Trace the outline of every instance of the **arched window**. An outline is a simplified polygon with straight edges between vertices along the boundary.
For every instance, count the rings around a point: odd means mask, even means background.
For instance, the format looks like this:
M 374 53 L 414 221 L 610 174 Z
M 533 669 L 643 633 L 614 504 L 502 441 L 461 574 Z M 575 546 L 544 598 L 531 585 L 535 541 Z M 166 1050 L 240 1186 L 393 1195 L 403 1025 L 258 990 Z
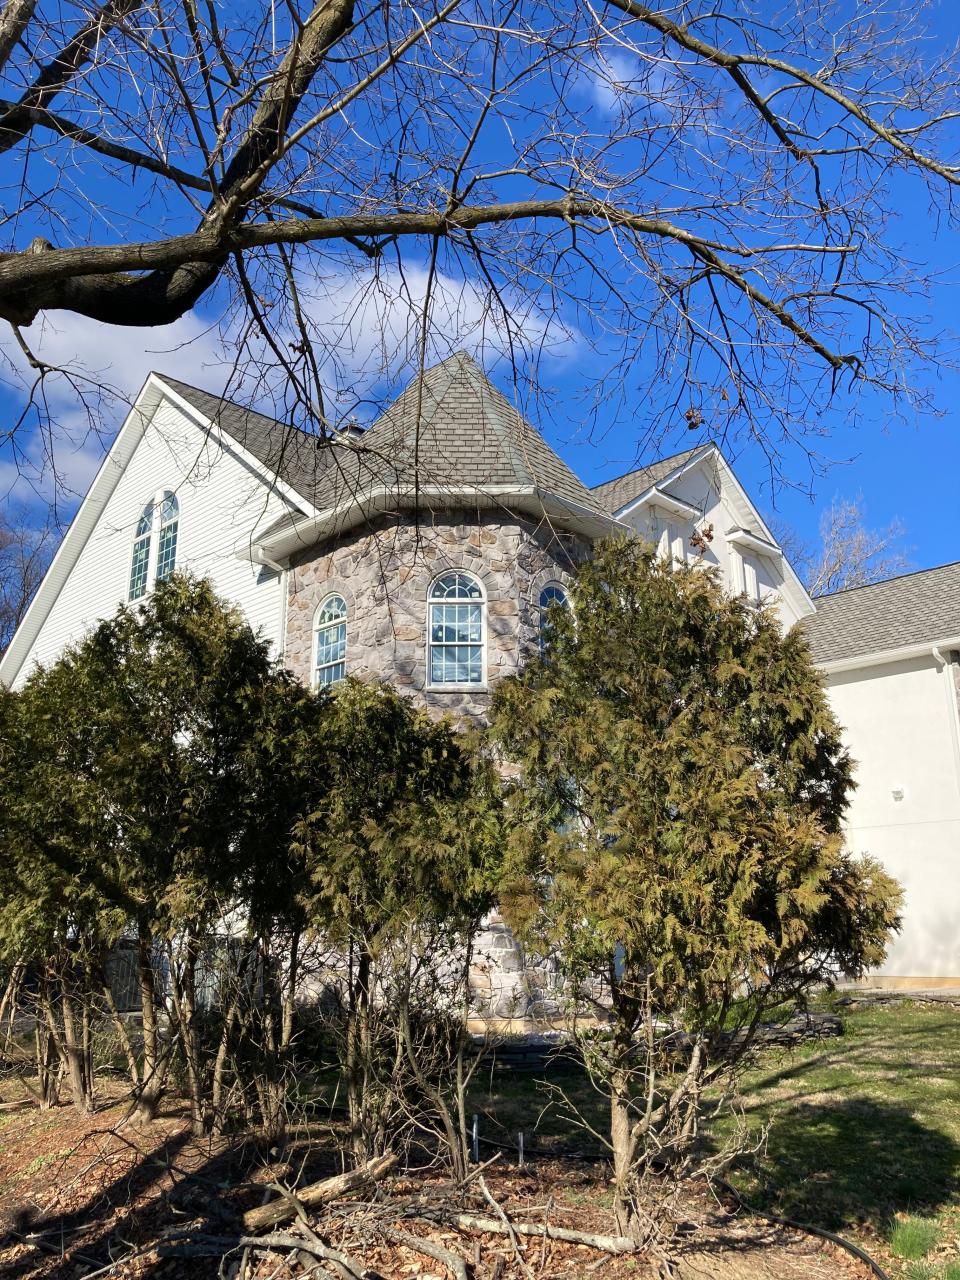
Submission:
M 152 583 L 169 577 L 175 571 L 179 514 L 179 504 L 175 494 L 169 490 L 161 490 L 144 507 L 136 528 L 132 554 L 129 588 L 129 600 L 134 601 L 142 598 Z
M 132 556 L 129 589 L 129 598 L 132 602 L 143 597 L 147 589 L 153 526 L 154 503 L 151 499 L 144 508 L 136 528 Z
M 428 599 L 428 662 L 429 684 L 433 686 L 476 685 L 483 684 L 485 675 L 484 648 L 484 615 L 485 599 L 482 585 L 473 575 L 462 571 L 449 571 L 436 578 L 430 589 Z
M 558 605 L 565 607 L 569 607 L 569 598 L 566 590 L 559 583 L 548 583 L 541 591 L 539 601 L 539 624 L 541 644 L 542 648 L 549 631 L 550 619 L 549 617 L 551 606 Z
M 158 518 L 159 522 L 159 538 L 155 581 L 161 581 L 169 577 L 175 570 L 179 515 L 179 504 L 175 494 L 168 490 L 163 492 L 159 504 Z
M 315 623 L 315 682 L 316 687 L 333 685 L 346 677 L 347 603 L 338 593 L 327 597 L 317 612 Z

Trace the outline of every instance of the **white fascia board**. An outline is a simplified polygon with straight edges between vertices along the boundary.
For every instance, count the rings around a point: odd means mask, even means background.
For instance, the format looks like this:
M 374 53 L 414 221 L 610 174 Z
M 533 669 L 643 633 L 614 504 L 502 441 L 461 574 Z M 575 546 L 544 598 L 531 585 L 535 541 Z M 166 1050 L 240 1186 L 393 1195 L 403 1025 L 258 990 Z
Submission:
M 617 520 L 621 520 L 646 502 L 652 500 L 650 496 L 654 490 L 660 491 L 662 497 L 672 497 L 663 493 L 663 486 L 671 484 L 684 475 L 687 471 L 696 466 L 713 452 L 720 456 L 716 446 L 711 444 L 704 446 L 688 459 L 663 478 L 613 513 Z M 671 501 L 679 502 L 678 498 Z M 689 509 L 696 511 L 695 507 Z
M 931 656 L 942 663 L 942 654 L 938 651 L 960 649 L 960 636 L 953 636 L 902 647 L 863 654 L 837 660 L 817 663 L 818 668 L 826 675 L 836 674 L 895 663 L 920 657 Z
M 780 551 L 784 593 L 790 598 L 800 616 L 812 616 L 816 611 L 816 606 L 786 555 L 780 550 L 773 534 L 758 512 L 729 464 L 720 451 L 716 450 L 716 461 L 729 495 L 740 505 L 741 529 L 745 521 L 755 523 L 761 530 L 761 541 Z
M 728 542 L 736 546 L 741 546 L 760 554 L 783 561 L 783 551 L 776 544 L 751 534 L 748 530 L 741 528 L 732 528 L 726 532 L 725 536 Z
M 666 493 L 658 486 L 654 486 L 639 498 L 634 500 L 626 510 L 629 513 L 648 505 L 662 508 L 673 514 L 692 520 L 698 519 L 702 514 L 695 506 Z
M 277 492 L 293 506 L 306 510 L 308 516 L 318 515 L 318 511 L 305 496 L 284 481 L 273 471 L 267 467 L 231 435 L 222 431 L 216 422 L 208 418 L 191 403 L 167 384 L 160 375 L 151 372 L 147 382 L 154 381 L 165 397 L 197 426 L 209 434 L 221 448 L 240 457 L 249 468 L 262 477 L 268 488 Z
M 479 508 L 523 511 L 541 518 L 545 516 L 561 521 L 592 538 L 601 537 L 623 526 L 611 516 L 606 516 L 536 486 L 499 485 L 459 487 L 428 485 L 418 487 L 406 486 L 379 486 L 357 499 L 352 499 L 297 521 L 289 528 L 253 542 L 249 548 L 236 552 L 240 558 L 274 567 L 298 551 L 313 545 L 330 534 L 344 532 L 357 523 L 373 516 L 440 499 L 448 506 L 463 502 Z
M 151 374 L 144 384 L 88 489 L 30 605 L 0 663 L 0 681 L 9 687 L 17 678 L 33 644 L 120 478 L 142 437 L 160 402 L 161 391 Z

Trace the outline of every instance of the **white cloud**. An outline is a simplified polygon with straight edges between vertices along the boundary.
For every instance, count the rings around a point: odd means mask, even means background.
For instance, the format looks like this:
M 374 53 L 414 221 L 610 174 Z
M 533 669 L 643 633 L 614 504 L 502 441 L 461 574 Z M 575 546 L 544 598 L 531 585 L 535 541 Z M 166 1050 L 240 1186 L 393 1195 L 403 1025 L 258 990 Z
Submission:
M 271 412 L 285 401 L 284 373 L 261 335 L 242 340 L 236 323 L 224 326 L 196 312 L 168 326 L 144 329 L 109 326 L 61 311 L 41 320 L 23 333 L 34 355 L 59 371 L 44 379 L 41 401 L 30 406 L 30 390 L 37 377 L 12 335 L 0 339 L 0 408 L 9 430 L 27 410 L 14 445 L 0 451 L 0 497 L 54 500 L 69 508 L 86 489 L 128 407 L 151 369 L 218 393 L 228 384 L 228 394 Z M 428 270 L 420 264 L 352 272 L 341 269 L 299 281 L 302 305 L 325 387 L 327 412 L 370 414 L 378 397 L 414 372 L 419 361 L 423 307 L 428 293 Z M 487 289 L 471 281 L 436 272 L 430 289 L 431 307 L 426 349 L 428 364 L 464 347 L 491 369 L 513 353 L 521 362 L 540 349 L 570 359 L 577 336 L 557 322 L 548 322 L 533 306 L 506 292 L 499 303 Z M 295 335 L 282 322 L 273 338 L 287 351 Z

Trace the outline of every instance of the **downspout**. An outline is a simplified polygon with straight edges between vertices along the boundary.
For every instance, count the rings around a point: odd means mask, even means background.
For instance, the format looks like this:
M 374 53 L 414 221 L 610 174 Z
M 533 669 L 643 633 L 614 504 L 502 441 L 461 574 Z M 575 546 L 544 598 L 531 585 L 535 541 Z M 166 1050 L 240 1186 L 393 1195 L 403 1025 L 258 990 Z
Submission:
M 955 765 L 955 778 L 960 798 L 960 653 L 956 650 L 950 650 L 946 656 L 936 644 L 931 649 L 932 656 L 940 665 L 946 684 L 946 695 L 948 702 L 948 712 L 951 728 L 951 735 Z
M 262 565 L 277 573 L 279 577 L 280 595 L 280 613 L 278 633 L 277 657 L 283 665 L 285 661 L 287 625 L 287 612 L 288 567 L 284 565 L 265 554 L 260 545 L 256 544 L 251 548 L 250 559 L 253 563 Z
M 289 568 L 280 566 L 280 618 L 278 651 L 278 657 L 282 665 L 286 667 L 286 645 L 288 610 L 288 580 Z

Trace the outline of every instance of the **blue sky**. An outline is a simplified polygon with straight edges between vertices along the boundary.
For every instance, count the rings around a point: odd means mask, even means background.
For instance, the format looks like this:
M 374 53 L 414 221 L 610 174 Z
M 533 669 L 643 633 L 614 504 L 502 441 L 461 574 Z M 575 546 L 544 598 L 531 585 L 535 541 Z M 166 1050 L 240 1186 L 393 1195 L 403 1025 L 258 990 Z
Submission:
M 803 539 L 814 542 L 820 513 L 835 496 L 862 496 L 869 524 L 880 527 L 897 518 L 906 528 L 904 541 L 917 568 L 960 558 L 958 482 L 960 475 L 960 374 L 944 365 L 927 371 L 922 389 L 930 404 L 920 412 L 901 408 L 880 391 L 840 389 L 815 424 L 816 433 L 801 444 L 780 445 L 781 479 L 773 482 L 765 452 L 750 440 L 734 439 L 726 452 L 761 509 L 794 526 Z M 597 483 L 647 460 L 699 443 L 703 436 L 689 433 L 681 415 L 652 442 L 644 439 L 649 413 L 641 366 L 628 371 L 618 395 L 594 410 L 587 428 L 579 404 L 597 368 L 595 351 L 575 337 L 541 359 L 536 373 L 545 395 L 529 406 L 529 415 L 586 483 Z M 26 330 L 28 339 L 54 358 L 75 360 L 95 375 L 93 381 L 113 384 L 130 397 L 152 367 L 214 390 L 222 387 L 223 369 L 215 331 L 219 299 L 215 294 L 193 315 L 167 331 L 111 329 L 58 313 Z M 52 493 L 46 459 L 52 446 L 65 487 L 58 495 L 58 517 L 68 518 L 124 413 L 122 400 L 94 405 L 94 432 L 73 388 L 62 383 L 52 388 L 48 411 L 53 436 L 39 432 L 20 433 L 19 470 L 10 448 L 0 448 L 0 500 L 28 501 L 39 511 Z M 886 239 L 930 282 L 928 299 L 901 301 L 922 335 L 938 333 L 946 355 L 958 350 L 953 292 L 960 282 L 960 241 L 947 220 L 931 208 L 928 187 L 913 178 L 893 182 Z M 327 306 L 330 326 L 359 370 L 373 362 L 377 330 L 399 323 L 390 305 L 363 306 L 351 327 L 341 323 L 351 285 L 334 271 L 325 287 L 331 303 L 318 302 L 321 323 Z M 469 282 L 464 288 L 450 275 L 448 296 L 435 319 L 445 342 L 482 352 L 482 302 Z M 956 39 L 955 0 L 945 0 L 934 7 L 934 32 L 945 48 Z M 14 422 L 23 407 L 22 397 L 0 372 L 0 426 Z M 358 373 L 357 389 L 378 399 L 400 389 L 403 378 L 378 377 L 365 383 Z M 17 243 L 44 228 L 28 224 L 26 214 L 17 231 Z M 492 375 L 505 389 L 506 366 L 490 357 Z M 569 307 L 563 319 L 575 334 L 581 318 Z M 134 218 L 150 227 L 151 209 L 137 205 Z M 606 106 L 598 94 L 583 110 L 601 114 Z M 411 275 L 422 280 L 423 264 L 412 257 Z M 11 342 L 0 334 L 0 347 L 18 359 Z M 538 321 L 522 315 L 521 323 L 536 330 Z M 19 478 L 18 470 L 31 473 L 32 485 Z M 92 214 L 91 234 L 103 235 Z M 140 194 L 131 190 L 132 209 Z

